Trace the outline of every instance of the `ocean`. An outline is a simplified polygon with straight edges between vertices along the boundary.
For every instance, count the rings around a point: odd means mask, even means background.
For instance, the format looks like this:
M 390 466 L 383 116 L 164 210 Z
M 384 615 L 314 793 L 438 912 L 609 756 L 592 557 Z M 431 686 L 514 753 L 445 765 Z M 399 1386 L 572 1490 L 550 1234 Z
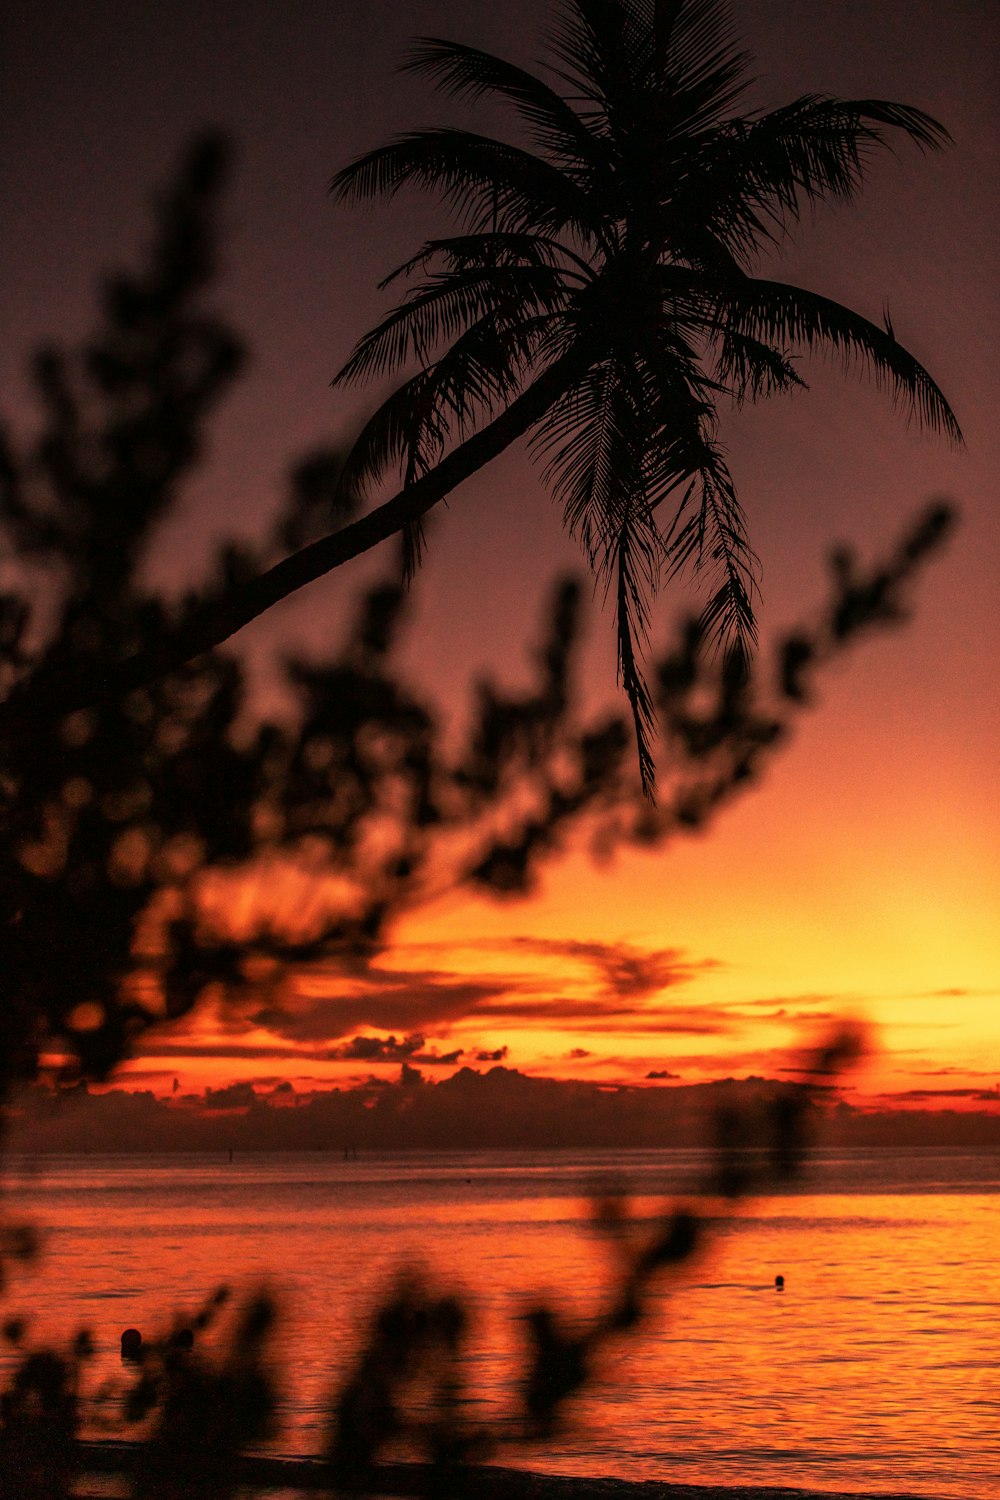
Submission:
M 706 1250 L 658 1288 L 648 1321 L 610 1350 L 560 1441 L 495 1456 L 549 1472 L 727 1485 L 752 1484 L 935 1497 L 939 1500 L 1000 1500 L 1000 1160 L 992 1152 L 821 1152 L 796 1190 L 741 1205 L 732 1218 L 712 1220 Z M 284 1378 L 276 1452 L 312 1455 L 323 1447 L 329 1397 L 381 1295 L 404 1268 L 420 1267 L 438 1288 L 463 1294 L 473 1318 L 466 1368 L 474 1413 L 500 1418 L 515 1404 L 526 1309 L 543 1296 L 579 1323 L 602 1304 L 615 1263 L 616 1242 L 597 1230 L 590 1205 L 597 1191 L 628 1189 L 631 1213 L 641 1222 L 697 1178 L 704 1164 L 694 1152 L 398 1153 L 347 1160 L 326 1151 L 300 1155 L 39 1157 L 7 1163 L 6 1211 L 43 1227 L 45 1249 L 39 1264 L 18 1270 L 4 1297 L 3 1314 L 30 1313 L 32 1339 L 63 1340 L 87 1326 L 98 1346 L 85 1386 L 89 1431 L 100 1432 L 99 1387 L 120 1378 L 119 1335 L 130 1324 L 152 1337 L 178 1311 L 187 1319 L 220 1283 L 242 1297 L 266 1281 L 280 1300 L 277 1349 Z

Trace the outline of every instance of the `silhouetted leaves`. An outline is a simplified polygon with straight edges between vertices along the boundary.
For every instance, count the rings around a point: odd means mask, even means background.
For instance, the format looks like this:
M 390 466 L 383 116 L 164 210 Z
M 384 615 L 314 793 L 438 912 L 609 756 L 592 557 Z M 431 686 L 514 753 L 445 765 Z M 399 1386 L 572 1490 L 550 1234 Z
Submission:
M 437 1474 L 428 1492 L 439 1493 L 443 1476 L 474 1455 L 482 1440 L 468 1425 L 463 1403 L 463 1356 L 469 1320 L 465 1306 L 452 1294 L 436 1294 L 418 1275 L 403 1276 L 387 1300 L 376 1309 L 369 1334 L 350 1374 L 334 1400 L 329 1455 L 331 1481 L 339 1491 L 368 1493 L 377 1486 L 377 1465 L 393 1447 L 408 1438 Z
M 202 1338 L 205 1324 L 196 1319 L 197 1336 L 183 1337 L 191 1329 L 176 1329 L 146 1356 L 144 1371 L 134 1392 L 142 1392 L 141 1402 L 133 1394 L 132 1421 L 153 1415 L 153 1424 L 143 1443 L 136 1469 L 135 1492 L 152 1500 L 182 1500 L 200 1492 L 225 1500 L 237 1491 L 237 1460 L 243 1452 L 265 1441 L 273 1432 L 275 1397 L 266 1348 L 274 1325 L 275 1305 L 267 1293 L 257 1293 L 240 1308 L 227 1347 L 220 1356 L 205 1351 Z
M 767 662 L 708 650 L 703 626 L 692 622 L 655 670 L 656 707 L 670 756 L 655 808 L 642 795 L 627 722 L 615 715 L 582 716 L 574 673 L 580 630 L 579 585 L 556 584 L 529 685 L 518 692 L 481 682 L 458 744 L 443 736 L 436 713 L 402 681 L 395 661 L 406 612 L 402 584 L 379 583 L 362 599 L 342 641 L 322 659 L 285 662 L 291 707 L 282 719 L 253 720 L 240 661 L 217 655 L 184 660 L 190 622 L 211 616 L 270 559 L 245 545 L 221 547 L 206 585 L 176 602 L 147 591 L 140 569 L 145 548 L 203 451 L 206 419 L 241 364 L 240 341 L 201 304 L 214 264 L 214 209 L 228 151 L 209 136 L 193 145 L 163 203 L 149 267 L 108 282 L 102 327 L 76 356 L 46 349 L 34 363 L 43 426 L 24 454 L 0 440 L 0 525 L 24 582 L 0 595 L 0 993 L 0 1104 L 14 1083 L 44 1075 L 57 1090 L 108 1077 L 153 1025 L 185 1015 L 210 994 L 226 1006 L 281 1007 L 282 979 L 313 967 L 358 974 L 387 945 L 395 918 L 451 888 L 523 896 L 569 834 L 584 827 L 599 855 L 704 827 L 724 803 L 760 775 L 798 708 L 813 698 L 817 672 L 864 633 L 902 619 L 913 574 L 946 536 L 952 513 L 939 504 L 908 532 L 886 564 L 867 572 L 844 550 L 834 556 L 832 598 L 816 625 L 795 630 Z M 623 1195 L 600 1211 L 618 1254 L 605 1300 L 581 1323 L 538 1299 L 524 1321 L 530 1350 L 515 1424 L 495 1432 L 470 1421 L 464 1384 L 471 1318 L 456 1296 L 409 1276 L 392 1289 L 332 1406 L 327 1475 L 343 1489 L 378 1488 L 380 1465 L 399 1448 L 422 1457 L 421 1484 L 433 1495 L 511 1432 L 550 1434 L 611 1345 L 645 1319 L 655 1285 L 689 1262 L 706 1235 L 703 1215 L 689 1203 L 668 1204 L 653 1225 L 633 1224 Z M 275 1303 L 263 1292 L 238 1309 L 228 1342 L 209 1339 L 226 1297 L 221 1289 L 193 1316 L 142 1343 L 129 1384 L 114 1397 L 125 1421 L 143 1429 L 132 1480 L 143 1500 L 233 1494 L 244 1452 L 273 1432 L 274 1394 L 267 1353 Z M 23 1500 L 62 1500 L 78 1469 L 79 1381 L 93 1344 L 83 1332 L 66 1353 L 29 1347 L 25 1322 L 8 1318 L 3 1335 L 20 1359 L 0 1402 L 1 1479 L 14 1475 Z M 803 1065 L 803 1082 L 778 1090 L 757 1116 L 719 1114 L 714 1164 L 701 1192 L 725 1206 L 795 1174 L 808 1144 L 815 1079 L 827 1082 L 856 1055 L 858 1038 L 847 1030 Z M 324 451 L 293 464 L 289 503 L 268 545 L 301 546 L 332 518 L 348 519 L 336 452 Z M 263 899 L 236 919 L 227 891 L 268 891 L 289 870 L 336 894 L 291 912 Z M 32 1230 L 8 1224 L 0 1236 L 0 1271 L 37 1253 Z M 142 660 L 141 685 L 123 692 L 121 665 Z
M 77 1442 L 79 1416 L 78 1389 L 79 1364 L 87 1353 L 78 1342 L 69 1357 L 44 1349 L 27 1352 L 0 1398 L 0 1476 L 8 1493 L 17 1493 L 21 1500 L 61 1500 L 68 1495 L 81 1463 Z
M 363 491 L 398 473 L 405 485 L 443 470 L 449 443 L 470 449 L 469 432 L 503 428 L 505 444 L 528 435 L 549 484 L 616 618 L 619 680 L 631 705 L 639 770 L 647 793 L 654 789 L 655 707 L 644 672 L 651 603 L 663 582 L 688 567 L 709 587 L 699 623 L 739 675 L 755 650 L 758 564 L 717 430 L 724 397 L 738 405 L 805 386 L 794 351 L 824 351 L 870 374 L 926 425 L 960 442 L 958 423 L 933 379 L 897 341 L 887 313 L 881 326 L 826 297 L 755 274 L 775 243 L 794 233 L 808 204 L 850 199 L 861 189 L 873 151 L 902 135 L 926 152 L 947 142 L 945 128 L 918 109 L 885 101 L 805 96 L 766 114 L 735 115 L 749 82 L 750 55 L 736 47 L 723 1 L 564 0 L 546 40 L 551 61 L 545 78 L 466 44 L 421 37 L 406 65 L 446 96 L 503 103 L 518 120 L 517 143 L 454 127 L 421 129 L 366 152 L 336 173 L 331 189 L 340 198 L 366 203 L 410 187 L 435 194 L 458 218 L 460 232 L 430 238 L 381 284 L 406 287 L 401 300 L 356 345 L 335 381 L 359 384 L 390 375 L 402 378 L 363 429 L 347 460 L 347 474 Z
M 619 716 L 580 717 L 574 671 L 580 628 L 579 585 L 567 579 L 556 586 L 530 685 L 518 693 L 480 682 L 463 744 L 446 742 L 434 711 L 401 681 L 394 662 L 406 613 L 402 584 L 378 583 L 361 602 L 345 641 L 324 660 L 290 659 L 284 667 L 294 706 L 284 719 L 248 728 L 243 668 L 234 657 L 202 656 L 127 693 L 92 694 L 95 681 L 113 682 L 124 657 L 173 658 L 172 638 L 269 560 L 245 545 L 220 547 L 211 582 L 176 605 L 145 589 L 139 569 L 143 550 L 203 450 L 205 421 L 238 367 L 238 340 L 201 304 L 214 264 L 214 210 L 228 155 L 224 142 L 207 136 L 192 147 L 162 204 L 150 263 L 143 275 L 118 275 L 105 289 L 105 324 L 78 356 L 47 349 L 35 363 L 44 423 L 34 447 L 22 455 L 5 442 L 1 516 L 27 586 L 0 599 L 0 671 L 11 689 L 0 711 L 0 992 L 0 1090 L 43 1069 L 57 1082 L 106 1078 L 151 1024 L 188 1013 L 208 991 L 233 1006 L 251 998 L 264 966 L 274 995 L 285 972 L 339 963 L 362 967 L 384 947 L 397 914 L 450 887 L 469 886 L 499 896 L 524 896 L 573 828 L 586 824 L 595 852 L 658 843 L 679 831 L 702 829 L 725 801 L 754 780 L 786 733 L 789 713 L 812 697 L 817 670 L 864 632 L 902 618 L 910 576 L 948 531 L 950 512 L 938 505 L 907 535 L 886 565 L 867 573 L 842 549 L 834 559 L 834 596 L 818 627 L 797 631 L 777 649 L 776 693 L 766 665 L 734 652 L 713 656 L 702 625 L 693 622 L 656 669 L 655 705 L 670 757 L 655 809 L 638 796 L 628 725 Z M 343 893 L 292 924 L 265 903 L 237 925 L 204 892 L 299 869 Z M 289 509 L 274 533 L 286 543 L 309 534 L 323 514 L 345 516 L 338 454 L 327 449 L 293 464 Z M 36 569 L 59 586 L 39 612 Z M 60 712 L 84 684 L 91 684 L 89 706 Z

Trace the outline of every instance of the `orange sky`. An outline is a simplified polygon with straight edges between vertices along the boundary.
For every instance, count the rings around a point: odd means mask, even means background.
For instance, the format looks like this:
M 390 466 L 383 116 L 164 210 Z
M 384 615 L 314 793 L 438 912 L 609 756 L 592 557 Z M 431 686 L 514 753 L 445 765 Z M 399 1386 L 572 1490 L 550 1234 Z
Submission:
M 597 870 L 571 850 L 529 904 L 496 906 L 456 897 L 408 922 L 371 984 L 319 999 L 306 981 L 285 1035 L 239 1030 L 203 1015 L 186 1035 L 159 1039 L 131 1069 L 135 1081 L 194 1088 L 238 1079 L 342 1080 L 397 1072 L 404 1055 L 443 1077 L 449 1052 L 478 1067 L 503 1050 L 508 1066 L 563 1077 L 636 1080 L 663 1071 L 692 1082 L 729 1073 L 770 1073 L 831 1014 L 874 1022 L 880 1049 L 853 1082 L 867 1096 L 945 1090 L 938 1102 L 957 1103 L 1000 1079 L 997 768 L 997 452 L 996 43 L 977 4 L 909 0 L 788 8 L 779 0 L 754 0 L 733 10 L 759 61 L 761 104 L 812 89 L 901 99 L 941 117 L 957 140 L 950 154 L 927 160 L 907 150 L 881 161 L 860 207 L 819 217 L 780 270 L 877 318 L 888 302 L 897 334 L 931 370 L 956 410 L 968 443 L 963 453 L 911 431 L 877 391 L 819 365 L 806 371 L 813 389 L 782 402 L 723 415 L 723 431 L 764 571 L 763 634 L 808 617 L 824 597 L 824 556 L 832 539 L 852 540 L 865 558 L 877 558 L 927 496 L 954 495 L 965 518 L 958 539 L 922 582 L 916 621 L 844 662 L 763 787 L 724 813 L 711 834 Z M 369 4 L 305 5 L 287 18 L 259 2 L 172 7 L 169 22 L 113 0 L 102 8 L 46 6 L 23 18 L 6 59 L 18 153 L 3 166 L 11 230 L 0 249 L 0 279 L 17 290 L 1 373 L 16 391 L 24 352 L 41 336 L 87 326 L 94 268 L 134 253 L 149 185 L 163 177 L 185 132 L 208 119 L 233 128 L 243 163 L 230 213 L 226 307 L 255 345 L 255 368 L 222 417 L 211 468 L 200 478 L 153 565 L 166 580 L 189 576 L 210 537 L 264 522 L 286 459 L 341 430 L 357 409 L 327 383 L 380 305 L 374 283 L 434 222 L 424 208 L 351 214 L 326 200 L 325 182 L 354 153 L 403 127 L 439 117 L 413 80 L 392 81 L 389 69 L 410 32 L 455 35 L 530 62 L 533 6 L 427 1 L 383 8 L 375 28 Z M 478 670 L 517 677 L 549 578 L 577 559 L 532 469 L 516 454 L 459 492 L 435 529 L 416 600 L 408 663 L 427 693 L 456 711 Z M 282 643 L 322 645 L 364 571 L 315 584 L 306 597 L 245 634 L 257 656 Z M 614 668 L 608 621 L 592 620 L 587 683 L 610 684 Z M 385 1059 L 332 1055 L 359 1035 L 383 1039 Z M 658 639 L 686 599 L 661 602 Z

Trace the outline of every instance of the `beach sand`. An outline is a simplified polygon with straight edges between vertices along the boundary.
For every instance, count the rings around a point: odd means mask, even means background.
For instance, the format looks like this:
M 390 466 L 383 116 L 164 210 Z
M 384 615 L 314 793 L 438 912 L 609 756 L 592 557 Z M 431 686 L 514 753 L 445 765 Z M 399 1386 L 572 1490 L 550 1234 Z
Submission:
M 471 1466 L 456 1473 L 446 1492 L 457 1500 L 932 1500 L 902 1492 L 888 1494 L 883 1491 L 817 1491 L 791 1487 L 711 1486 L 655 1481 L 629 1481 L 607 1477 L 560 1476 L 496 1466 Z M 325 1466 L 314 1460 L 260 1456 L 240 1460 L 239 1481 L 259 1493 L 276 1491 L 306 1494 L 328 1491 L 329 1482 Z M 428 1468 L 417 1463 L 379 1464 L 373 1487 L 364 1493 L 385 1500 L 413 1500 L 427 1493 Z M 82 1443 L 86 1476 L 127 1476 L 133 1469 L 140 1445 L 124 1442 Z

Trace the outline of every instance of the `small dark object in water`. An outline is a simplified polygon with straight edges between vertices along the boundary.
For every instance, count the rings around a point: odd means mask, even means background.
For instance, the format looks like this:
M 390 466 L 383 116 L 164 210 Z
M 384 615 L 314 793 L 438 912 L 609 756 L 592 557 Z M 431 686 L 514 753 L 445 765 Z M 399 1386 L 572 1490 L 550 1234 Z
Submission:
M 121 1357 L 123 1361 L 137 1362 L 139 1358 L 142 1344 L 142 1336 L 139 1330 L 129 1327 L 121 1333 Z
M 169 1341 L 171 1349 L 187 1351 L 193 1349 L 194 1339 L 193 1330 L 189 1327 L 181 1327 L 172 1334 Z
M 778 1274 L 775 1278 L 775 1291 L 781 1291 L 784 1289 L 784 1275 Z

